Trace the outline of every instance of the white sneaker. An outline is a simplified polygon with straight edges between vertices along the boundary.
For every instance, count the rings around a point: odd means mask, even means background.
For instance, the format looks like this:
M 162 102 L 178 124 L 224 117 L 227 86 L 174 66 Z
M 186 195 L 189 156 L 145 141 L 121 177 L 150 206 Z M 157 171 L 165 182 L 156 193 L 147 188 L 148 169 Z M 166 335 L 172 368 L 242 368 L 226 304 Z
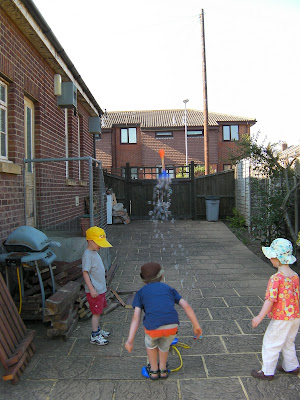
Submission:
M 108 338 L 111 334 L 110 332 L 98 329 L 98 331 L 97 335 L 100 335 L 104 337 L 104 338 Z
M 106 345 L 110 342 L 103 337 L 103 336 L 99 334 L 100 335 L 92 336 L 91 334 L 90 343 L 98 345 Z

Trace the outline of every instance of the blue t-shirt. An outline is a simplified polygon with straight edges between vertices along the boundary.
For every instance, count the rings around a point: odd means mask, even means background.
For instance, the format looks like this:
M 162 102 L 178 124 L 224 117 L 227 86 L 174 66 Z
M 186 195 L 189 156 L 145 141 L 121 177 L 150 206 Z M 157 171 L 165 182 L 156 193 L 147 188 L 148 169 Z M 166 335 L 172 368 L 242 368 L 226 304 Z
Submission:
M 177 305 L 182 297 L 177 291 L 166 284 L 159 282 L 155 282 L 147 284 L 137 292 L 133 301 L 133 308 L 138 307 L 145 311 L 143 322 L 144 327 L 149 330 L 153 330 L 163 325 L 172 324 L 179 324 L 179 320 L 177 312 L 175 309 L 175 302 Z

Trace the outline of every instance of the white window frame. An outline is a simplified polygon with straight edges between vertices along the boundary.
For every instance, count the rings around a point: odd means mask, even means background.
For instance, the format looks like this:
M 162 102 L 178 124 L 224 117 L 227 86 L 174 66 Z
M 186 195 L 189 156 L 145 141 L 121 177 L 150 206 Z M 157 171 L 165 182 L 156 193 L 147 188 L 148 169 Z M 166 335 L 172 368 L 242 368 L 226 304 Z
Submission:
M 129 127 L 127 128 L 121 128 L 120 131 L 120 140 L 121 144 L 136 144 L 137 142 L 137 128 L 135 127 Z M 132 140 L 131 135 L 132 134 L 134 134 L 134 140 Z M 124 141 L 124 136 L 126 136 L 126 138 Z M 125 132 L 126 130 L 126 134 Z
M 155 133 L 155 137 L 158 138 L 173 138 L 173 132 L 171 131 L 158 131 L 156 132 Z
M 4 125 L 4 129 L 2 132 L 2 126 L 0 126 L 0 160 L 8 160 L 8 120 L 7 116 L 8 112 L 7 89 L 7 85 L 1 80 L 0 81 L 0 85 L 4 88 L 5 98 L 3 99 L 0 98 L 0 109 L 5 111 L 4 112 L 4 119 L 5 117 Z M 4 147 L 4 153 L 6 154 L 2 154 L 2 150 Z
M 203 130 L 187 130 L 187 137 L 196 137 L 203 136 Z
M 239 139 L 239 125 L 237 124 L 234 124 L 230 125 L 223 125 L 222 128 L 223 141 L 238 141 Z M 232 137 L 233 136 L 232 129 L 233 127 L 237 127 L 237 139 Z M 228 130 L 227 134 L 229 134 L 229 138 L 226 138 L 225 140 L 224 133 L 224 128 L 228 128 Z
M 25 97 L 24 103 L 25 107 L 24 123 L 25 127 L 25 143 L 26 149 L 25 153 L 27 159 L 31 159 L 34 158 L 34 107 L 33 103 L 29 99 Z M 29 173 L 33 173 L 33 163 L 27 163 L 27 172 Z

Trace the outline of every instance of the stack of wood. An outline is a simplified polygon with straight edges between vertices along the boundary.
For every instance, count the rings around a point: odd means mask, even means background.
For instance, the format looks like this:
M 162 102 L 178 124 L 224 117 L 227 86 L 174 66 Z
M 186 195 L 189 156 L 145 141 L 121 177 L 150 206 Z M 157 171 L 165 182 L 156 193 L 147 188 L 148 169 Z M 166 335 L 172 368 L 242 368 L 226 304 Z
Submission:
M 81 286 L 79 282 L 70 281 L 62 287 L 54 294 L 46 300 L 44 315 L 44 322 L 51 322 L 51 327 L 47 331 L 47 336 L 52 337 L 57 336 L 61 336 L 65 339 L 67 339 L 73 331 L 77 324 L 79 319 L 78 312 L 78 305 L 75 305 L 75 302 L 78 298 Z
M 21 315 L 22 319 L 41 320 L 50 324 L 47 334 L 50 337 L 61 336 L 66 340 L 75 328 L 79 320 L 84 321 L 92 316 L 84 289 L 84 280 L 82 274 L 81 259 L 69 263 L 57 261 L 53 264 L 52 268 L 54 277 L 56 291 L 53 295 L 52 286 L 52 281 L 48 267 L 41 271 L 44 287 L 46 300 L 44 313 L 43 315 L 42 300 L 40 292 L 40 286 L 36 272 L 31 271 L 24 281 L 24 287 L 26 284 L 25 296 L 22 301 L 22 310 Z M 132 296 L 135 294 L 131 291 L 119 293 L 109 286 L 118 268 L 117 264 L 113 264 L 107 272 L 106 277 L 107 286 L 106 299 L 108 305 L 103 314 L 107 314 L 116 308 L 121 305 L 126 308 L 131 308 Z M 127 294 L 132 295 L 127 300 L 123 300 L 122 296 Z
M 24 267 L 24 296 L 22 300 L 21 316 L 23 320 L 43 320 L 43 314 L 41 290 L 37 274 L 35 270 L 28 270 Z M 67 262 L 55 261 L 52 266 L 55 284 L 55 290 L 57 291 L 69 282 L 72 281 L 82 284 L 83 282 L 81 263 L 81 259 L 68 263 Z M 50 274 L 49 268 L 45 267 L 44 269 L 40 269 L 41 275 L 43 282 L 46 300 L 53 294 L 52 281 Z M 20 300 L 16 297 L 16 303 Z

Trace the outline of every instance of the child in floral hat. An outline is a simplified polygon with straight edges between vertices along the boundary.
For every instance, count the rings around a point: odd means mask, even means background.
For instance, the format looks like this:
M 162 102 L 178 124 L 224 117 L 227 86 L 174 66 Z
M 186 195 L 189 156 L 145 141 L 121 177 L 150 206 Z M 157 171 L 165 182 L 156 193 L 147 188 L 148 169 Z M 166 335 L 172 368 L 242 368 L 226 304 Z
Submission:
M 297 259 L 293 256 L 293 248 L 290 240 L 279 238 L 272 242 L 270 247 L 262 247 L 263 253 L 271 262 L 274 267 L 278 269 L 278 272 L 271 276 L 269 280 L 265 297 L 265 302 L 259 314 L 252 319 L 252 327 L 256 328 L 261 322 L 267 314 L 271 319 L 264 336 L 262 348 L 262 358 L 263 364 L 261 370 L 252 370 L 251 375 L 256 378 L 269 381 L 273 379 L 280 351 L 282 351 L 283 363 L 276 368 L 281 372 L 294 375 L 298 375 L 300 369 L 296 353 L 294 342 L 300 325 L 299 302 L 299 276 L 290 268 L 289 264 L 293 264 Z

